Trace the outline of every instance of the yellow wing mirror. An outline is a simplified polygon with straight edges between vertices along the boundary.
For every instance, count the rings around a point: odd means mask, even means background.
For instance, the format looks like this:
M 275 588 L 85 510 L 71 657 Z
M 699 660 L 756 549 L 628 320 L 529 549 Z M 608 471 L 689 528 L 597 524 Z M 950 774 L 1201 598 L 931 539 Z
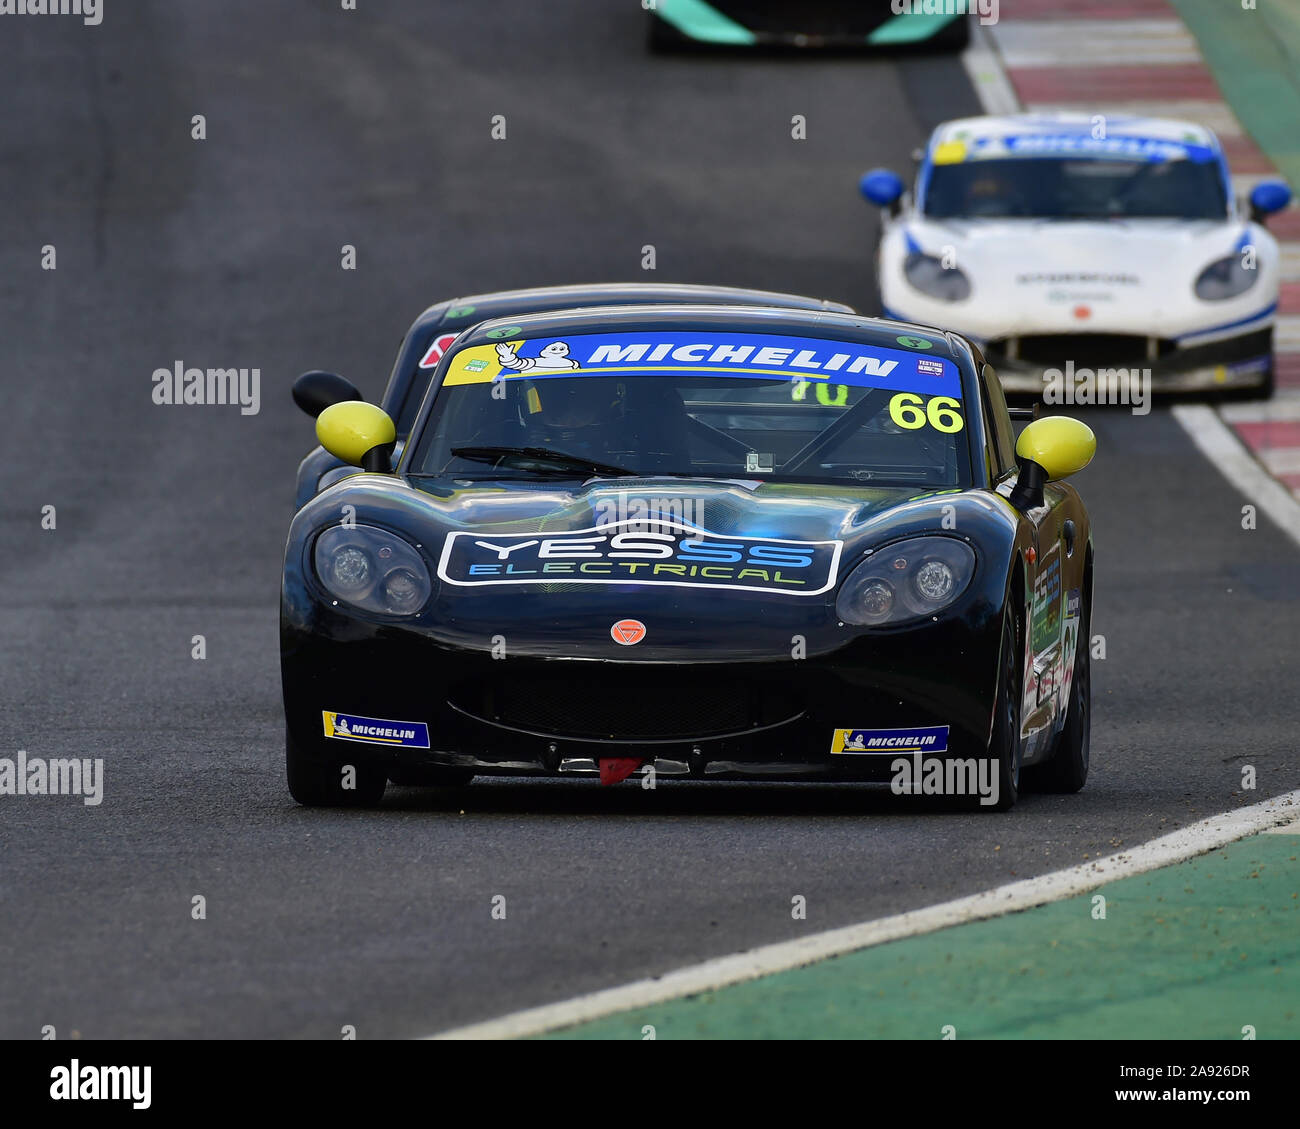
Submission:
M 1015 446 L 1020 471 L 1010 501 L 1019 508 L 1026 509 L 1043 504 L 1043 488 L 1047 482 L 1066 478 L 1080 471 L 1090 463 L 1096 452 L 1096 438 L 1091 428 L 1079 420 L 1066 416 L 1051 416 L 1035 420 L 1022 431 Z
M 391 471 L 391 457 L 396 438 L 395 426 L 391 418 L 379 407 L 363 401 L 344 401 L 327 406 L 317 417 L 316 432 L 318 441 L 324 449 L 343 461 L 374 473 L 387 473 Z

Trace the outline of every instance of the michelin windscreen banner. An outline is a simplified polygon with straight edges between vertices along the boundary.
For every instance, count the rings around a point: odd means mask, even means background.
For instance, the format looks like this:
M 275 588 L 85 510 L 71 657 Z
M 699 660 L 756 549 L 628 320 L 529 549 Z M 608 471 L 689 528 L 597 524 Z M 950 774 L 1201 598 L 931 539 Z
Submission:
M 832 380 L 839 384 L 961 398 L 960 376 L 953 361 L 927 354 L 934 344 L 925 337 L 899 337 L 900 349 L 807 337 L 705 332 L 595 334 L 527 337 L 523 328 L 511 327 L 490 333 L 519 333 L 496 343 L 463 348 L 451 358 L 443 383 L 448 386 L 478 384 L 519 377 L 531 380 L 612 374 L 709 373 L 755 379 Z

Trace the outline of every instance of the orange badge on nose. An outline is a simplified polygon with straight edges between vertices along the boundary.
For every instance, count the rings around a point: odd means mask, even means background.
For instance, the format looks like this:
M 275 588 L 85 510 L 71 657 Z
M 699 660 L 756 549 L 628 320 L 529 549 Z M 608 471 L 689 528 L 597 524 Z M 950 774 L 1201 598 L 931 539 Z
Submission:
M 634 619 L 622 619 L 611 626 L 611 635 L 615 642 L 627 646 L 633 645 L 641 641 L 646 636 L 646 626 L 641 621 Z
M 1090 318 L 1092 312 L 1090 307 L 1085 305 L 1079 305 L 1074 308 L 1073 313 L 1076 318 L 1082 320 Z

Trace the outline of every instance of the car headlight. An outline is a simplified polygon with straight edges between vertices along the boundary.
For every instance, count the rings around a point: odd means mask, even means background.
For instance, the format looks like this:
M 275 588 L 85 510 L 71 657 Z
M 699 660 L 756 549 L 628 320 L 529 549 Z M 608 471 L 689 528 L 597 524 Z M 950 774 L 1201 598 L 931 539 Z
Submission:
M 971 288 L 969 278 L 958 267 L 945 267 L 939 258 L 918 252 L 908 254 L 903 266 L 904 275 L 913 287 L 925 294 L 949 302 L 960 301 L 970 296 Z
M 920 536 L 894 543 L 877 551 L 855 568 L 841 587 L 836 603 L 836 614 L 842 622 L 863 626 L 882 626 L 931 615 L 952 604 L 966 589 L 974 575 L 976 560 L 973 550 L 962 541 L 942 536 Z
M 1226 300 L 1237 296 L 1252 288 L 1259 276 L 1259 270 L 1243 267 L 1241 254 L 1233 254 L 1208 265 L 1197 278 L 1194 289 L 1197 296 L 1203 300 L 1212 301 Z
M 401 537 L 378 528 L 364 525 L 340 526 L 326 529 L 317 539 L 314 552 L 314 564 L 317 577 L 328 592 L 339 599 L 364 610 L 398 616 L 412 615 L 421 610 L 430 597 L 432 587 L 428 569 L 419 552 Z

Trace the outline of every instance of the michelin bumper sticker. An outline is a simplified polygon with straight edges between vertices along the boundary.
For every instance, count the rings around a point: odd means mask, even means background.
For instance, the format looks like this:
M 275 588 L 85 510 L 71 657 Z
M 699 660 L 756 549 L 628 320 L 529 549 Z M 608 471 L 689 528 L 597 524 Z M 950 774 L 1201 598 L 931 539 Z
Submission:
M 322 711 L 325 737 L 356 742 L 426 749 L 430 747 L 427 723 L 372 718 L 336 712 Z
M 451 533 L 446 539 L 438 566 L 438 578 L 455 586 L 579 583 L 726 589 L 798 596 L 818 596 L 836 585 L 842 541 L 805 541 L 717 534 L 666 516 L 651 523 L 639 517 L 587 529 L 548 535 Z
M 891 729 L 836 729 L 834 733 L 831 750 L 831 754 L 886 755 L 916 753 L 939 753 L 947 751 L 949 726 L 938 726 Z

